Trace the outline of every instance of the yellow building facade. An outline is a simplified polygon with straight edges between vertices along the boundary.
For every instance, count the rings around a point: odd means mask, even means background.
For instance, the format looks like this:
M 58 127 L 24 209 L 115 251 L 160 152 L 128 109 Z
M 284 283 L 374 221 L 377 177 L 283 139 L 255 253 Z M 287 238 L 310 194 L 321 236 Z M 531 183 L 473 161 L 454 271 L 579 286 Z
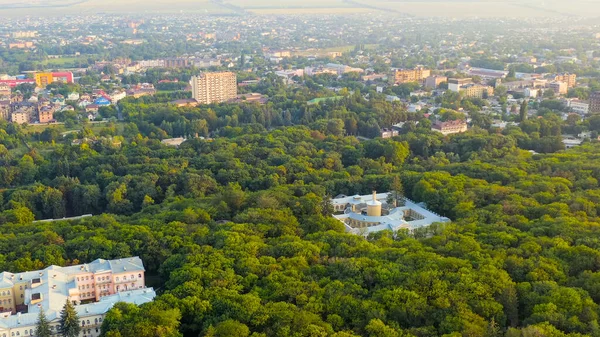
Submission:
M 36 73 L 35 76 L 35 81 L 37 86 L 43 88 L 45 88 L 49 83 L 50 85 L 53 81 L 53 74 L 51 73 Z

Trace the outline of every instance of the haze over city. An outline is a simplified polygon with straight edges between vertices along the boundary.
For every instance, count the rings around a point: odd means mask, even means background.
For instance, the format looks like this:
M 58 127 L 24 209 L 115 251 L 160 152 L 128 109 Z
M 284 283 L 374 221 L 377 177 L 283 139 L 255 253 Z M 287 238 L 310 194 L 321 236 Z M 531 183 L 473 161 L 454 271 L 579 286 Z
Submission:
M 466 17 L 551 17 L 560 16 L 593 17 L 600 16 L 600 2 L 592 0 L 575 0 L 571 1 L 557 0 L 509 0 L 505 1 L 491 0 L 411 0 L 407 1 L 361 0 L 204 0 L 151 1 L 131 0 L 120 1 L 114 0 L 0 0 L 0 15 L 24 15 L 41 14 L 46 15 L 96 13 L 127 13 L 131 14 L 188 12 L 210 14 L 257 14 L 261 15 L 274 14 L 336 14 L 365 13 L 375 11 L 417 16 Z

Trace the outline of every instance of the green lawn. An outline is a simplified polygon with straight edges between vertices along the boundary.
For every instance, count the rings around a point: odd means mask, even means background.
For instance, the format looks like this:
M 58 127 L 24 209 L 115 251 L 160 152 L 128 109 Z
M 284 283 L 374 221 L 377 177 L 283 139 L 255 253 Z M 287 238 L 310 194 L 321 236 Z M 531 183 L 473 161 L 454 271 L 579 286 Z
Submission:
M 77 63 L 81 62 L 86 63 L 89 57 L 95 57 L 92 55 L 86 55 L 84 56 L 62 57 L 61 58 L 53 59 L 48 59 L 42 62 L 45 66 L 52 67 L 61 67 L 70 66 L 76 63 Z
M 53 128 L 57 129 L 61 133 L 72 131 L 77 131 L 81 130 L 82 126 L 80 125 L 76 125 L 71 128 L 66 128 L 64 124 L 58 124 L 40 125 L 32 124 L 27 126 L 27 128 L 23 130 L 25 134 L 30 134 L 38 132 L 42 132 L 48 128 Z M 89 126 L 95 134 L 101 131 L 102 129 L 107 127 L 108 123 L 90 123 Z M 123 127 L 124 127 L 123 123 L 116 123 L 117 130 L 122 131 Z

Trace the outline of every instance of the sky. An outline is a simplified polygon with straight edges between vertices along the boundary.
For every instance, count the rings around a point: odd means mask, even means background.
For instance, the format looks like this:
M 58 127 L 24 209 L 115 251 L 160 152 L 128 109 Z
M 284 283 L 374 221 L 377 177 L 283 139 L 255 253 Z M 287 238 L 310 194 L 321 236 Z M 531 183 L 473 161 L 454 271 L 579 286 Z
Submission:
M 189 12 L 194 13 L 217 14 L 232 13 L 232 8 L 236 8 L 241 12 L 255 14 L 317 14 L 321 13 L 334 14 L 362 13 L 376 10 L 397 12 L 422 17 L 431 16 L 454 17 L 524 17 L 600 17 L 600 0 L 400 0 L 223 0 L 55 0 L 0 0 L 0 16 L 43 15 L 58 15 L 62 14 L 77 15 L 96 13 L 140 13 L 144 14 Z M 222 6 L 219 2 L 234 6 Z

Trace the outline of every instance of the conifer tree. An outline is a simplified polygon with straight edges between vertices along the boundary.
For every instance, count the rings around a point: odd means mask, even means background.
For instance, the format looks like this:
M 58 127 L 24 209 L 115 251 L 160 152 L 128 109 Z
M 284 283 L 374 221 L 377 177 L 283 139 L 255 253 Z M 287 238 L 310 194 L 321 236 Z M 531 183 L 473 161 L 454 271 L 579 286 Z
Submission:
M 389 194 L 388 195 L 387 203 L 394 207 L 403 206 L 405 205 L 404 198 L 404 192 L 401 180 L 400 180 L 399 176 L 395 176 L 392 182 L 391 186 L 391 190 Z
M 35 335 L 37 337 L 50 337 L 51 333 L 50 326 L 44 311 L 42 307 L 39 312 L 38 321 L 36 326 Z
M 60 315 L 60 332 L 62 336 L 67 337 L 78 337 L 81 330 L 81 326 L 79 324 L 79 318 L 75 309 L 72 303 L 68 300 L 67 300 Z
M 528 103 L 529 102 L 525 101 L 521 104 L 520 111 L 520 121 L 522 122 L 526 120 L 527 119 L 528 111 Z

